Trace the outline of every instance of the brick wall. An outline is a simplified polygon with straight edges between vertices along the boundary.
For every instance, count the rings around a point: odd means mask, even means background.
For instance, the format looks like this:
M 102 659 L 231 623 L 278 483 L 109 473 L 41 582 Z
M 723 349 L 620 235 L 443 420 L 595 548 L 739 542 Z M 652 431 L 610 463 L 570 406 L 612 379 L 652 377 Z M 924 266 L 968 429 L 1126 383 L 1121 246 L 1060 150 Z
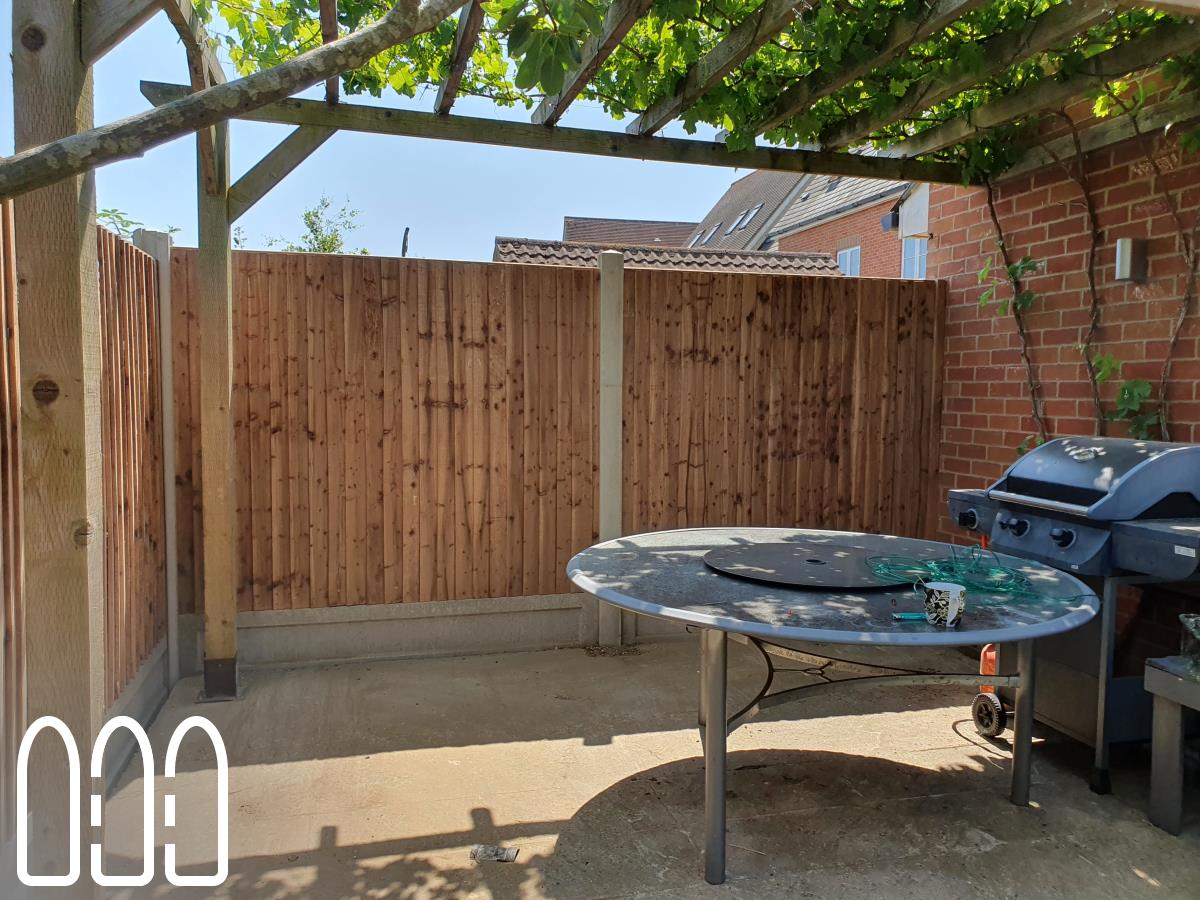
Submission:
M 857 245 L 861 247 L 861 276 L 899 278 L 901 274 L 902 246 L 896 230 L 884 232 L 879 221 L 897 202 L 893 198 L 878 204 L 858 210 L 828 222 L 781 237 L 778 249 L 784 251 L 811 251 L 828 253 L 835 256 L 839 250 Z
M 948 281 L 947 340 L 939 496 L 954 487 L 986 487 L 1015 459 L 1017 445 L 1034 430 L 1013 320 L 978 306 L 982 288 L 977 274 L 997 248 L 984 190 L 935 185 L 931 190 L 928 276 Z M 1184 289 L 1186 272 L 1177 231 L 1161 191 L 1164 186 L 1175 196 L 1190 228 L 1200 214 L 1200 156 L 1182 153 L 1174 143 L 1157 140 L 1152 151 L 1166 174 L 1158 186 L 1142 145 L 1132 141 L 1091 153 L 1086 162 L 1101 231 L 1097 272 L 1103 307 L 1098 349 L 1124 361 L 1123 378 L 1146 378 L 1157 385 L 1170 327 Z M 1033 358 L 1045 399 L 1045 411 L 1052 436 L 1095 433 L 1090 388 L 1078 348 L 1089 321 L 1086 258 L 1089 242 L 1081 190 L 1055 166 L 1000 182 L 995 204 L 1014 259 L 1026 254 L 1045 262 L 1027 283 L 1039 295 L 1027 321 L 1032 334 Z M 1193 307 L 1175 352 L 1169 392 L 1171 439 L 1200 442 L 1200 311 Z M 1123 642 L 1131 666 L 1148 651 L 1178 652 L 1176 613 L 1200 602 L 1161 592 L 1152 612 L 1136 615 L 1138 595 L 1132 591 L 1122 604 Z M 1115 241 L 1121 237 L 1148 238 L 1149 272 L 1144 284 L 1114 283 Z M 965 535 L 944 516 L 938 528 L 942 538 L 962 540 Z M 1109 408 L 1117 387 L 1116 378 L 1104 388 Z M 1113 423 L 1109 434 L 1126 434 L 1123 424 Z M 1001 287 L 999 297 L 1012 295 Z

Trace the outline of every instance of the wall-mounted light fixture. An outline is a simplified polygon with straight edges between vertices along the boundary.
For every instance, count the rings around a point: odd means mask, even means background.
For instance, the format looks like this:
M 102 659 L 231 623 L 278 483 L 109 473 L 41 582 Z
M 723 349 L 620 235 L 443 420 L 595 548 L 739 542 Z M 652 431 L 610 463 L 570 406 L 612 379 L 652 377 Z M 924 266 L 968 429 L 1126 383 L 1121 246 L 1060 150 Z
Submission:
M 1114 280 L 1120 282 L 1142 283 L 1146 281 L 1147 273 L 1147 243 L 1145 239 L 1125 238 L 1119 238 L 1116 242 L 1116 254 Z

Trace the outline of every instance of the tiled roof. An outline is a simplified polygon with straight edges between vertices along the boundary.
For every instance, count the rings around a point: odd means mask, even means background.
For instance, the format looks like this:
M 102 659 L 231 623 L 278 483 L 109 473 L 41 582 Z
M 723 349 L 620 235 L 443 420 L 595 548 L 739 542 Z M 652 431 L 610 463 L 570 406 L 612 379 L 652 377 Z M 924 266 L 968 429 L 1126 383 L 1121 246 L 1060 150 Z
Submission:
M 591 242 L 606 243 L 633 244 L 644 246 L 655 245 L 678 247 L 684 245 L 696 228 L 697 222 L 686 222 L 596 218 L 567 216 L 563 221 L 563 241 L 587 243 Z
M 852 178 L 822 175 L 812 177 L 802 188 L 790 206 L 773 225 L 769 233 L 772 242 L 783 234 L 797 231 L 835 217 L 843 213 L 894 197 L 899 198 L 908 187 L 908 183 L 875 179 Z
M 591 267 L 597 264 L 598 254 L 603 250 L 621 250 L 625 255 L 626 265 L 632 267 L 688 270 L 791 274 L 838 274 L 836 261 L 826 254 L 812 253 L 745 251 L 611 245 L 592 243 L 576 243 L 536 239 L 497 237 L 493 258 L 495 262 Z
M 699 236 L 698 248 L 713 250 L 717 249 L 756 250 L 761 248 L 771 225 L 796 194 L 798 188 L 809 176 L 802 174 L 767 170 L 753 172 L 734 182 L 693 232 L 693 236 Z

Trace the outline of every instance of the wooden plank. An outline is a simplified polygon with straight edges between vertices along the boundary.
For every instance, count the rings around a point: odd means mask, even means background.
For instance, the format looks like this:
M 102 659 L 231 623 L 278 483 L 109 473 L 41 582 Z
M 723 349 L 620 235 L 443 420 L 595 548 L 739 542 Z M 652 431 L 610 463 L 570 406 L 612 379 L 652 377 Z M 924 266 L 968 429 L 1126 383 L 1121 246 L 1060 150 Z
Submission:
M 556 95 L 545 97 L 533 113 L 532 120 L 535 124 L 550 126 L 555 125 L 566 111 L 572 101 L 583 91 L 599 69 L 620 44 L 635 22 L 644 15 L 651 5 L 652 0 L 614 0 L 607 9 L 601 31 L 590 36 L 581 49 L 579 64 L 566 75 L 563 86 Z
M 226 82 L 226 76 L 213 48 L 213 44 L 195 10 L 191 0 L 159 0 L 160 5 L 175 28 L 187 52 L 190 66 L 209 84 L 220 84 Z
M 400 460 L 403 478 L 398 517 L 401 533 L 401 591 L 404 602 L 414 602 L 422 599 L 421 576 L 422 547 L 421 542 L 422 509 L 420 503 L 424 467 L 421 454 L 421 380 L 424 370 L 420 368 L 422 346 L 428 346 L 428 341 L 422 340 L 419 331 L 421 299 L 420 292 L 422 282 L 417 263 L 405 261 L 400 264 L 403 279 L 399 313 L 400 329 L 397 351 L 400 370 L 399 395 Z
M 308 328 L 305 277 L 305 254 L 290 254 L 285 258 L 286 284 L 288 391 L 288 456 L 290 531 L 290 559 L 288 576 L 291 608 L 309 608 L 311 604 L 311 516 L 309 503 L 312 468 L 312 434 L 308 403 L 309 388 L 308 379 Z
M 402 310 L 400 296 L 404 281 L 403 263 L 395 259 L 382 259 L 380 274 L 380 296 L 381 314 L 379 348 L 381 377 L 381 420 L 380 455 L 382 468 L 381 479 L 381 520 L 383 593 L 377 602 L 394 603 L 403 601 L 402 570 L 403 535 L 401 528 L 400 506 L 405 477 L 402 465 L 400 425 L 401 419 L 401 358 L 399 342 Z
M 489 537 L 488 570 L 487 576 L 488 596 L 512 596 L 513 552 L 514 547 L 511 507 L 515 499 L 509 495 L 512 440 L 509 425 L 509 371 L 508 366 L 510 338 L 507 301 L 511 282 L 508 276 L 509 266 L 486 266 L 486 292 L 483 300 L 486 319 L 487 364 L 488 478 L 487 517 L 486 526 Z
M 344 262 L 340 257 L 323 256 L 320 260 L 325 271 L 326 391 L 328 478 L 328 584 L 330 606 L 342 606 L 349 602 L 347 581 L 349 565 L 346 540 L 347 525 L 346 461 L 348 449 L 346 437 L 348 416 L 346 308 L 350 301 L 344 274 Z
M 367 299 L 371 290 L 364 260 L 360 258 L 343 259 L 345 301 L 345 441 L 345 507 L 346 601 L 348 605 L 361 605 L 367 600 L 367 507 L 370 502 L 366 480 L 369 476 L 365 467 L 367 438 L 365 433 L 366 421 L 365 373 L 366 363 L 366 313 Z
M 365 576 L 364 601 L 371 604 L 386 602 L 384 567 L 385 560 L 383 510 L 383 498 L 386 473 L 383 462 L 384 414 L 383 404 L 384 388 L 382 278 L 381 260 L 375 256 L 360 259 L 364 278 L 363 291 L 363 445 L 364 550 Z
M 259 611 L 271 609 L 271 584 L 275 572 L 272 558 L 274 530 L 272 502 L 271 437 L 271 345 L 269 282 L 259 274 L 260 265 L 264 265 L 263 254 L 239 254 L 237 280 L 242 289 L 240 299 L 247 311 L 247 353 L 249 378 L 248 391 L 249 454 L 244 465 L 249 477 L 243 482 L 249 490 L 243 491 L 249 498 L 252 541 L 251 557 L 253 574 L 250 580 L 252 610 Z
M 550 129 L 534 124 L 464 116 L 440 116 L 436 114 L 342 103 L 333 108 L 319 101 L 292 98 L 262 107 L 239 117 L 246 120 L 298 125 L 318 125 L 344 130 L 584 154 L 731 168 L 761 169 L 935 183 L 963 184 L 962 171 L 957 165 L 912 159 L 769 147 L 732 151 L 723 142 L 624 134 L 616 132 L 558 126 Z M 181 86 L 142 82 L 142 91 L 158 104 L 187 94 Z
M 332 438 L 328 425 L 326 362 L 328 351 L 326 329 L 326 309 L 329 304 L 324 260 L 317 255 L 308 254 L 303 257 L 307 332 L 307 411 L 309 434 L 309 460 L 310 470 L 308 484 L 310 533 L 309 550 L 309 602 L 312 607 L 324 608 L 331 605 L 329 574 L 329 525 L 332 507 L 329 486 L 328 444 Z
M 67 179 L 17 198 L 14 216 L 21 322 L 20 326 L 25 595 L 38 599 L 25 608 L 28 719 L 56 715 L 85 746 L 97 732 L 104 709 L 103 487 L 101 457 L 99 319 L 93 177 L 89 175 Z M 19 152 L 92 127 L 92 81 L 82 62 L 75 3 L 12 0 L 12 20 L 17 30 L 11 45 L 15 150 Z M 27 785 L 38 802 L 33 812 L 30 872 L 65 871 L 60 849 L 69 846 L 68 783 L 55 753 L 34 753 Z M 78 811 L 87 816 L 86 799 Z
M 439 84 L 434 104 L 435 113 L 443 116 L 448 115 L 454 103 L 463 77 L 477 43 L 480 29 L 485 18 L 481 0 L 469 0 L 459 12 L 456 32 L 449 58 L 447 72 Z
M 911 46 L 937 34 L 967 13 L 983 5 L 984 0 L 937 0 L 920 18 L 910 18 L 899 10 L 878 53 L 855 63 L 826 72 L 819 70 L 783 90 L 771 105 L 768 112 L 752 126 L 753 133 L 759 135 L 769 131 L 808 109 L 816 101 L 829 96 L 861 79 L 872 71 L 903 55 Z
M 228 199 L 228 215 L 230 223 L 235 222 L 292 172 L 335 133 L 336 129 L 330 127 L 302 125 L 296 128 L 230 187 Z
M 258 476 L 265 476 L 270 485 L 270 537 L 271 567 L 269 575 L 269 609 L 286 609 L 290 607 L 289 579 L 291 514 L 286 399 L 288 389 L 287 380 L 286 310 L 287 302 L 286 290 L 285 257 L 281 255 L 258 255 L 261 294 L 266 302 L 266 345 L 268 378 L 267 385 L 267 439 L 269 450 L 266 470 Z
M 1043 79 L 966 112 L 963 116 L 955 118 L 896 143 L 891 149 L 908 157 L 914 157 L 933 152 L 969 139 L 986 130 L 1047 110 L 1057 109 L 1069 101 L 1104 83 L 1150 67 L 1168 57 L 1191 52 L 1200 44 L 1200 30 L 1189 24 L 1166 21 L 1149 31 L 1087 59 L 1067 77 Z
M 92 65 L 129 36 L 160 10 L 160 0 L 90 0 L 80 5 L 82 59 L 86 65 Z

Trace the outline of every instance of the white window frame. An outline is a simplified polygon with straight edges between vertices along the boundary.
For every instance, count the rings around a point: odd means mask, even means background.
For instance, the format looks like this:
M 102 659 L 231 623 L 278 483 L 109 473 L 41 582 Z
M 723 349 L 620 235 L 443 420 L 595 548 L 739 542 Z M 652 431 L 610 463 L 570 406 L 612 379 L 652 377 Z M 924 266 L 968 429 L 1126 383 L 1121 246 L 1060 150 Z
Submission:
M 859 276 L 861 269 L 861 245 L 857 245 L 842 249 L 837 252 L 837 264 L 840 272 L 844 275 L 852 277 Z M 847 271 L 850 269 L 854 271 Z
M 915 236 L 902 238 L 902 254 L 901 277 L 916 280 L 924 280 L 927 276 L 927 263 L 928 241 L 927 237 Z

